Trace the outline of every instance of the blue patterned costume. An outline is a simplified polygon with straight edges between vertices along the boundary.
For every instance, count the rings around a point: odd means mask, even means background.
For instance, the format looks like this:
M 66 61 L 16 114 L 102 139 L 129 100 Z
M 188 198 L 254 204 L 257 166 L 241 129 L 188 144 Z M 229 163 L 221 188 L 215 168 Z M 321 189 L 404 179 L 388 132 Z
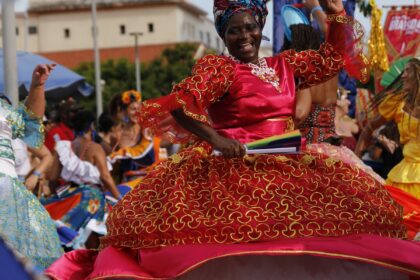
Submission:
M 15 138 L 22 138 L 29 146 L 38 147 L 43 144 L 43 127 L 40 119 L 34 116 L 24 105 L 20 105 L 17 110 L 0 98 L 0 212 L 0 234 L 7 239 L 10 244 L 20 253 L 32 261 L 38 268 L 43 269 L 47 267 L 62 254 L 62 249 L 60 245 L 53 221 L 35 196 L 30 192 L 26 188 L 17 177 L 15 169 L 14 153 L 11 144 L 11 140 Z

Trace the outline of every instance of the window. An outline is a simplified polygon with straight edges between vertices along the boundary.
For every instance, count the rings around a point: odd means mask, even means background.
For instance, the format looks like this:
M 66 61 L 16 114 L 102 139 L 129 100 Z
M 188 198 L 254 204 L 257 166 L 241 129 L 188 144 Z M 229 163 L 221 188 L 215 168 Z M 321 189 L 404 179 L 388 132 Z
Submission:
M 28 29 L 28 33 L 31 34 L 37 34 L 38 32 L 37 27 L 35 26 L 29 26 Z
M 148 23 L 148 29 L 149 33 L 153 33 L 154 31 L 154 24 L 152 23 Z
M 16 34 L 18 37 L 19 33 L 19 29 L 20 28 L 16 27 Z
M 120 25 L 120 34 L 122 35 L 126 34 L 126 29 L 125 25 Z
M 204 35 L 203 31 L 199 31 L 199 33 L 200 41 L 203 42 L 204 40 Z
M 64 37 L 66 38 L 70 38 L 70 29 L 69 28 L 65 28 L 64 31 Z
M 216 39 L 217 50 L 221 49 L 220 48 L 220 41 L 218 37 L 216 37 L 215 41 Z

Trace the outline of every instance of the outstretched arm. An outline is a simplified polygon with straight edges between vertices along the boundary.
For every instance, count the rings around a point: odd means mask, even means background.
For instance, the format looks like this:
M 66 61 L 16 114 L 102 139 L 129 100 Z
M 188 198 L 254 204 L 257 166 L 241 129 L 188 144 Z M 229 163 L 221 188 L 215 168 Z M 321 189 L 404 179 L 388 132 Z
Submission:
M 36 116 L 41 117 L 45 114 L 45 84 L 51 72 L 54 68 L 56 64 L 45 64 L 43 65 L 39 65 L 34 69 L 29 94 L 25 105 L 29 110 L 33 112 Z
M 233 139 L 226 138 L 220 135 L 210 126 L 206 124 L 193 119 L 189 117 L 180 109 L 178 110 L 170 112 L 174 118 L 182 127 L 195 135 L 211 144 L 215 149 L 221 152 L 224 156 L 229 157 L 240 157 L 245 155 L 245 149 L 242 144 L 238 141 Z
M 321 4 L 327 15 L 327 25 L 326 42 L 322 44 L 318 51 L 312 50 L 297 52 L 293 50 L 289 50 L 282 52 L 279 56 L 284 59 L 291 68 L 295 76 L 299 81 L 299 89 L 310 87 L 327 81 L 333 77 L 344 67 L 347 72 L 353 77 L 363 82 L 367 81 L 369 77 L 368 65 L 368 61 L 364 55 L 361 42 L 364 33 L 361 24 L 351 17 L 345 15 L 344 7 L 341 0 L 322 0 Z

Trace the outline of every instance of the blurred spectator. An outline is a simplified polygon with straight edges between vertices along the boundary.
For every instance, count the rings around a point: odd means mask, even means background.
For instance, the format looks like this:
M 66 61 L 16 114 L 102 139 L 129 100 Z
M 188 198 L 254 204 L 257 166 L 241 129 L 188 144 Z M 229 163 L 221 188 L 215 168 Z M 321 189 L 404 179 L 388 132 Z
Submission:
M 56 109 L 52 110 L 45 116 L 43 121 L 45 134 L 49 134 L 48 133 L 53 127 L 57 125 L 59 121 L 58 110 L 59 109 Z
M 109 171 L 111 167 L 107 162 L 105 154 L 101 146 L 93 141 L 95 115 L 88 111 L 79 111 L 75 117 L 78 121 L 74 122 L 74 126 L 76 137 L 73 141 L 63 140 L 57 142 L 53 155 L 53 164 L 49 174 L 49 179 L 53 182 L 57 182 L 53 185 L 60 185 L 55 191 L 56 195 L 42 200 L 41 201 L 54 220 L 59 220 L 61 224 L 59 228 L 59 233 L 60 239 L 63 245 L 76 248 L 83 245 L 89 235 L 85 235 L 85 232 L 90 230 L 86 227 L 92 219 L 99 221 L 103 221 L 106 209 L 104 190 L 109 190 L 115 199 L 120 199 L 120 194 Z M 95 242 L 87 247 L 96 248 L 98 239 L 94 238 Z M 59 184 L 59 178 L 63 183 Z
M 98 125 L 99 123 L 99 133 L 97 141 L 102 147 L 107 155 L 113 152 L 115 148 L 119 143 L 122 131 L 122 127 L 121 122 L 112 118 L 108 113 L 103 113 L 99 118 Z
M 348 116 L 349 111 L 350 101 L 348 98 L 348 91 L 343 88 L 339 88 L 337 95 L 337 103 L 335 117 L 335 123 L 336 131 L 337 135 L 343 138 L 342 144 L 353 151 L 356 147 L 357 141 L 355 137 L 359 132 L 359 128 L 357 124 L 356 120 L 355 120 Z
M 367 149 L 367 151 L 362 157 L 365 162 L 373 168 L 375 172 L 379 174 L 381 177 L 386 179 L 388 174 L 392 168 L 398 164 L 403 158 L 402 150 L 402 146 L 399 140 L 400 135 L 398 129 L 398 128 L 394 122 L 388 122 L 383 126 L 381 127 L 373 133 L 373 140 Z
M 59 117 L 56 125 L 50 129 L 46 135 L 45 144 L 50 151 L 53 152 L 56 142 L 62 140 L 67 140 L 72 141 L 75 137 L 73 132 L 71 120 L 78 111 L 82 109 L 77 103 L 74 99 L 70 98 L 69 99 L 60 103 L 58 107 Z
M 35 148 L 29 147 L 20 139 L 14 139 L 12 142 L 12 146 L 14 151 L 16 171 L 19 178 L 29 191 L 33 192 L 39 197 L 42 193 L 49 194 L 49 190 L 47 185 L 43 185 L 45 184 L 44 177 L 45 173 L 52 164 L 52 157 L 50 151 L 44 145 L 39 148 Z
M 160 149 L 160 139 L 153 137 L 148 130 L 143 129 L 138 120 L 138 114 L 141 104 L 141 94 L 133 89 L 120 94 L 115 95 L 110 102 L 110 112 L 114 120 L 120 121 L 123 127 L 119 141 L 115 151 L 109 155 L 109 159 L 115 170 L 115 174 L 119 177 L 120 181 L 125 182 L 133 180 L 143 176 L 147 173 L 146 168 L 157 163 L 161 159 L 167 156 L 166 150 Z

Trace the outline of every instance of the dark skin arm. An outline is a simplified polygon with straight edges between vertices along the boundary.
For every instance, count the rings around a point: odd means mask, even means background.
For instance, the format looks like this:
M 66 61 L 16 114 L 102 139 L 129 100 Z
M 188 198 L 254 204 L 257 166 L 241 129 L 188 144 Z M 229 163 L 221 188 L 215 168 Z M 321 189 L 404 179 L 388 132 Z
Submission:
M 221 136 L 214 129 L 208 125 L 195 120 L 189 117 L 181 110 L 172 111 L 171 113 L 175 120 L 185 129 L 212 145 L 214 149 L 219 151 L 226 157 L 230 158 L 237 157 L 241 157 L 245 155 L 245 148 L 239 141 Z
M 53 154 L 53 158 L 50 167 L 46 173 L 46 177 L 49 182 L 49 185 L 52 190 L 55 191 L 55 190 L 58 185 L 58 180 L 61 173 L 62 167 L 58 154 L 54 151 Z
M 108 169 L 105 152 L 104 151 L 101 146 L 97 144 L 97 145 L 92 146 L 92 149 L 94 149 L 93 154 L 93 158 L 94 162 L 100 173 L 100 178 L 105 188 L 110 191 L 113 196 L 118 199 L 119 199 L 121 195 L 115 184 L 115 183 Z
M 311 107 L 312 101 L 311 92 L 309 88 L 301 90 L 298 90 L 296 94 L 296 106 L 294 122 L 296 127 L 306 119 L 309 114 Z
M 45 109 L 45 92 L 44 87 L 47 80 L 51 72 L 55 68 L 55 64 L 46 64 L 42 65 L 37 65 L 33 72 L 32 79 L 28 97 L 25 104 L 29 110 L 33 112 L 36 116 L 41 117 L 44 115 Z
M 382 125 L 386 123 L 386 119 L 381 116 L 382 115 L 377 115 L 377 116 L 368 122 L 368 123 L 363 129 L 359 137 L 359 139 L 355 149 L 355 154 L 359 157 L 363 156 L 362 155 L 363 151 L 365 151 L 370 141 L 372 134 L 372 132 L 378 128 Z

